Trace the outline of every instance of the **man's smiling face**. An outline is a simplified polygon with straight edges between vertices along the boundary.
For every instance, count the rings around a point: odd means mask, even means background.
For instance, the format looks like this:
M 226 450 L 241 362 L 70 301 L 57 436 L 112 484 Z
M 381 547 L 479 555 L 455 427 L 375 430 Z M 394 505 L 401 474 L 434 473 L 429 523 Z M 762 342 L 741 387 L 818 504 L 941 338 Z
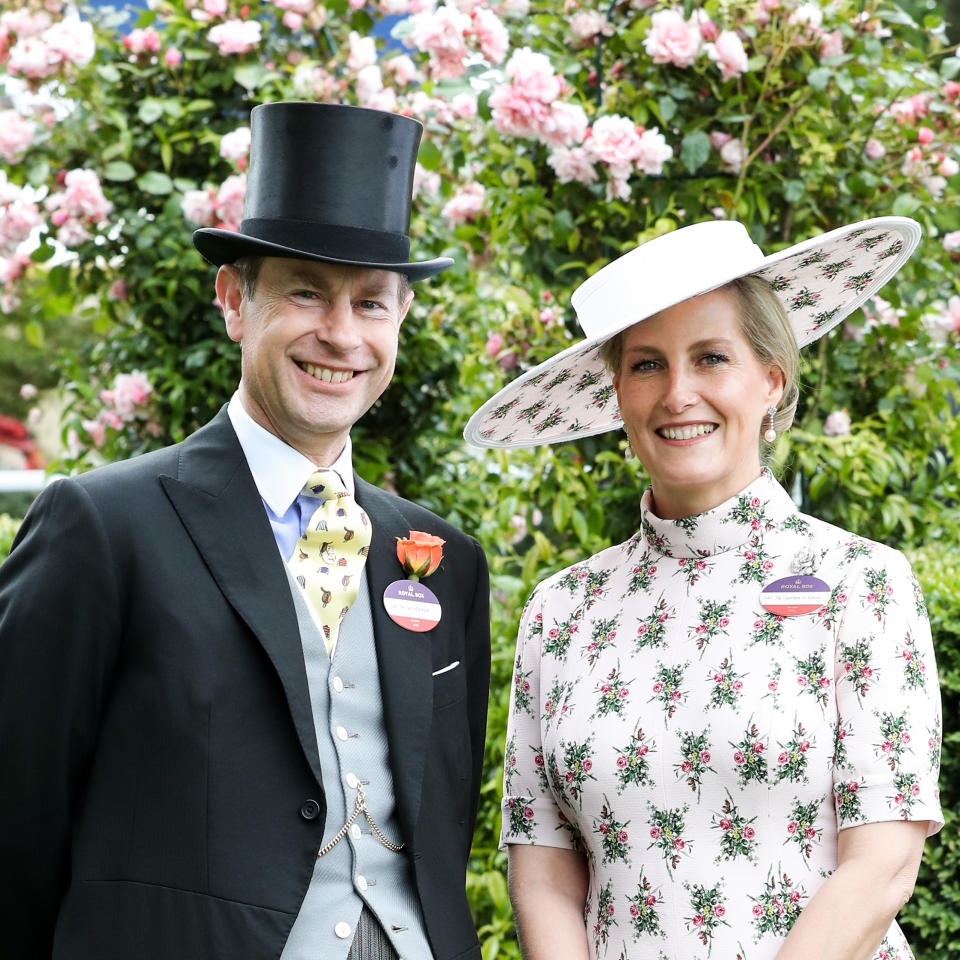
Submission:
M 400 326 L 413 297 L 410 293 L 400 302 L 400 277 L 394 272 L 313 261 L 268 257 L 263 260 L 252 296 L 243 295 L 236 268 L 222 267 L 216 284 L 230 338 L 241 341 L 242 354 L 240 394 L 246 409 L 257 422 L 316 462 L 337 459 L 352 425 L 367 411 L 388 386 L 394 370 Z

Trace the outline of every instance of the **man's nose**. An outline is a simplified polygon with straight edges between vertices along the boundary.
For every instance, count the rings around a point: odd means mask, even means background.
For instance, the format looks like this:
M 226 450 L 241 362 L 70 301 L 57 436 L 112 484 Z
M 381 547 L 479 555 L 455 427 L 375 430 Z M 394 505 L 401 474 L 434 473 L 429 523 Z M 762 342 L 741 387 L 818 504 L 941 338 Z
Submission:
M 317 339 L 329 345 L 338 352 L 343 353 L 349 352 L 359 346 L 361 342 L 360 332 L 350 299 L 338 297 L 330 303 L 315 331 Z

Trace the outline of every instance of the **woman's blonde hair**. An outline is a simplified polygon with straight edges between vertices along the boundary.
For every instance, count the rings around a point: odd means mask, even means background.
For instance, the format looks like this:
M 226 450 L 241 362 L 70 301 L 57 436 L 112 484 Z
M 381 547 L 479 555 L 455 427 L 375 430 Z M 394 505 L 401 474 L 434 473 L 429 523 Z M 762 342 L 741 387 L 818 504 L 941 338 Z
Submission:
M 780 434 L 792 425 L 799 397 L 799 350 L 794 332 L 781 302 L 768 282 L 757 276 L 750 275 L 736 279 L 717 289 L 736 296 L 739 302 L 741 329 L 755 356 L 763 364 L 779 366 L 784 375 L 784 391 L 774 416 L 774 429 Z M 600 354 L 610 374 L 618 374 L 622 359 L 624 330 L 604 342 Z M 761 435 L 769 426 L 769 419 L 764 416 L 760 430 Z

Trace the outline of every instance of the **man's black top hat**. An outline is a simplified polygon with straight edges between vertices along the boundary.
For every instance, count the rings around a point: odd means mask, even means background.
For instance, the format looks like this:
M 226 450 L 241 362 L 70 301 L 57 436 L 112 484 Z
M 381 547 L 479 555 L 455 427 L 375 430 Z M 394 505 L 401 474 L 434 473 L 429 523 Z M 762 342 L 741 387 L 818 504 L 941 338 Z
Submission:
M 453 265 L 450 257 L 409 263 L 409 229 L 413 175 L 423 125 L 412 118 L 358 107 L 307 102 L 279 102 L 256 106 L 251 113 L 251 162 L 240 233 L 209 227 L 194 232 L 194 245 L 206 259 L 217 266 L 251 255 L 308 259 L 402 272 L 412 280 L 427 278 Z

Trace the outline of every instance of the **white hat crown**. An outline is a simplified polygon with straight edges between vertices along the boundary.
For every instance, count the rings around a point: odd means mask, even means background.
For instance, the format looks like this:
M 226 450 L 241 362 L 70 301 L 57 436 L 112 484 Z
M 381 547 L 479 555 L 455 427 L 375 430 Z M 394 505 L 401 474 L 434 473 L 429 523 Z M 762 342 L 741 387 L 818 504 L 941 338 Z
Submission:
M 762 265 L 765 258 L 761 249 L 751 239 L 744 225 L 735 221 L 718 220 L 703 222 L 656 237 L 606 265 L 577 288 L 571 298 L 581 329 L 588 338 L 611 335 L 638 320 L 649 317 L 677 303 L 678 285 L 694 278 L 695 287 L 688 287 L 691 295 L 706 292 L 729 282 L 730 278 L 751 273 Z

